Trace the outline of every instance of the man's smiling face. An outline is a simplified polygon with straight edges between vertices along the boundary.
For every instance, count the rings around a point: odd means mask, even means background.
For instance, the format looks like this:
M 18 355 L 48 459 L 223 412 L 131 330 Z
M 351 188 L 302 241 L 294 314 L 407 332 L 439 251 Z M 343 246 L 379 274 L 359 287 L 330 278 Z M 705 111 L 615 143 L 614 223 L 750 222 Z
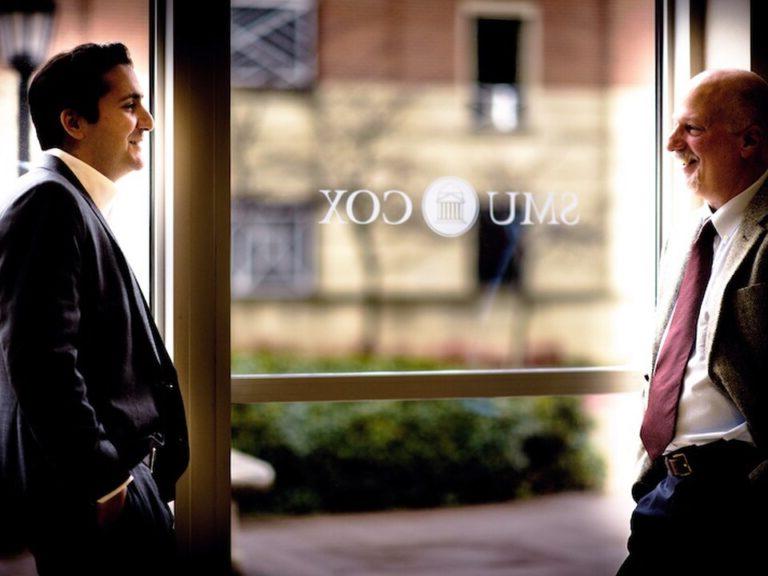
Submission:
M 741 132 L 733 130 L 730 116 L 726 107 L 719 105 L 720 96 L 708 86 L 699 85 L 692 89 L 677 110 L 674 121 L 674 129 L 668 140 L 667 147 L 681 163 L 689 188 L 704 199 L 709 200 L 740 192 L 732 189 L 740 181 L 741 139 Z
M 81 148 L 87 149 L 86 157 L 89 164 L 114 181 L 131 171 L 142 168 L 141 144 L 145 133 L 153 129 L 153 118 L 143 105 L 141 88 L 132 67 L 128 65 L 117 65 L 103 77 L 109 86 L 109 91 L 98 101 L 99 119 L 94 123 L 85 122 L 84 136 L 80 143 Z

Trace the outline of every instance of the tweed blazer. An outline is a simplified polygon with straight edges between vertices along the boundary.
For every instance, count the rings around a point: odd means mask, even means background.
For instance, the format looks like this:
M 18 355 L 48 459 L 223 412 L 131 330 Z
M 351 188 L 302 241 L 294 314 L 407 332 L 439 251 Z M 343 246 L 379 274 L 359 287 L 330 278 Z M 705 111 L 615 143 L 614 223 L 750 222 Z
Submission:
M 720 304 L 712 306 L 706 333 L 705 347 L 709 376 L 713 383 L 730 398 L 746 419 L 749 431 L 757 446 L 764 455 L 763 461 L 752 471 L 751 478 L 753 482 L 768 486 L 768 182 L 760 189 L 747 207 L 721 274 L 710 280 L 711 300 Z M 700 210 L 681 236 L 679 245 L 670 247 L 665 255 L 661 268 L 656 331 L 648 375 L 652 374 L 662 337 L 673 310 L 692 245 L 708 212 L 706 206 Z M 643 449 L 641 455 L 641 476 L 650 469 L 650 460 Z M 647 400 L 649 384 L 645 385 L 644 395 Z

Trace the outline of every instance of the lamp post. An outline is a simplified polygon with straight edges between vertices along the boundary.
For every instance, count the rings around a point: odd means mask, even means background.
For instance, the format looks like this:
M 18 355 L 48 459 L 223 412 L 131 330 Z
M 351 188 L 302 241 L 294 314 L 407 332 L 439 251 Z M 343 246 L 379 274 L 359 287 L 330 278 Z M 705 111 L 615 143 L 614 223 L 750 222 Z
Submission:
M 19 76 L 18 98 L 19 102 L 18 139 L 18 175 L 26 173 L 30 157 L 29 152 L 29 112 L 27 96 L 28 84 L 33 71 L 42 63 L 48 52 L 51 37 L 55 7 L 53 0 L 11 0 L 0 2 L 0 56 L 4 62 L 16 70 Z

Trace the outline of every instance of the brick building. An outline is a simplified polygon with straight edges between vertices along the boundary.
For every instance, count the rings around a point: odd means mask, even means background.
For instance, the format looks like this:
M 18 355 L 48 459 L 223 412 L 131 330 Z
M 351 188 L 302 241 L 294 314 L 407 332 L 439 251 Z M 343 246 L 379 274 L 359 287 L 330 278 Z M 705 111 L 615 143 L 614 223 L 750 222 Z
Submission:
M 233 350 L 244 351 L 267 348 L 307 354 L 344 354 L 357 351 L 456 359 L 474 366 L 629 362 L 643 340 L 626 337 L 621 328 L 650 297 L 653 169 L 653 3 L 631 1 L 501 0 L 245 0 L 233 3 Z M 477 221 L 458 237 L 435 234 L 421 216 L 422 194 L 430 184 L 443 177 L 456 177 L 475 188 L 480 203 Z

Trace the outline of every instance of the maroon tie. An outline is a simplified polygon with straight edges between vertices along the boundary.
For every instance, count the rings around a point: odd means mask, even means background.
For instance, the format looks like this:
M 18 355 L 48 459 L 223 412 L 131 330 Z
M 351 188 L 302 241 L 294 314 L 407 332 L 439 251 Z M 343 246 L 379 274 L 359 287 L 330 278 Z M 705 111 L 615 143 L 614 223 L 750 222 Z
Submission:
M 712 223 L 709 219 L 702 227 L 690 253 L 667 334 L 659 354 L 651 383 L 649 400 L 643 420 L 640 435 L 643 443 L 652 460 L 662 454 L 674 436 L 679 398 L 686 367 L 694 345 L 698 317 L 705 290 L 711 274 L 714 236 L 716 232 Z

